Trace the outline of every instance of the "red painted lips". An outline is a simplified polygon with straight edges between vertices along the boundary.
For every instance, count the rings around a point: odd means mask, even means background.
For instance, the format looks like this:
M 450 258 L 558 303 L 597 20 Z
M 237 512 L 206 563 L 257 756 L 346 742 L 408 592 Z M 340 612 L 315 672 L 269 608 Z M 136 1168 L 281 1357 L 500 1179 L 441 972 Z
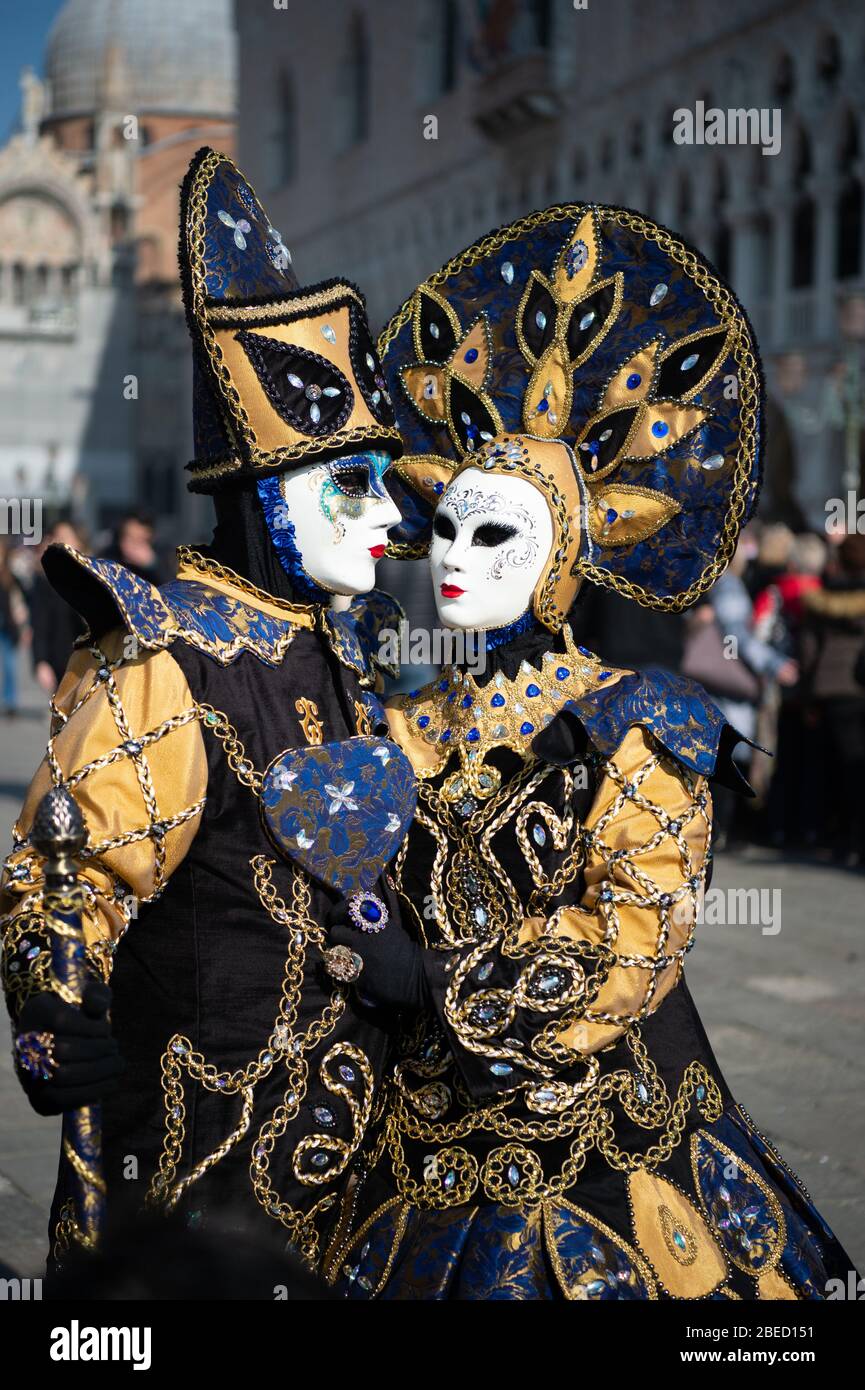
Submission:
M 442 583 L 440 590 L 442 596 L 449 599 L 455 599 L 461 596 L 465 592 L 461 587 L 452 584 Z
M 376 559 L 380 558 L 385 554 L 386 548 L 386 544 L 382 544 L 370 547 L 370 554 Z

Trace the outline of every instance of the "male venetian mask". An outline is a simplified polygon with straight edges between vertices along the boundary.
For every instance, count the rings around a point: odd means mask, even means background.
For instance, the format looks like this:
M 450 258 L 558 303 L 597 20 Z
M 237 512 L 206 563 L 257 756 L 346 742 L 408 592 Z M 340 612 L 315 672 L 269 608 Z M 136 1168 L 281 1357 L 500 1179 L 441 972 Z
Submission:
M 284 567 L 304 594 L 315 601 L 332 594 L 349 596 L 367 592 L 374 587 L 376 563 L 385 553 L 388 530 L 400 520 L 399 512 L 385 488 L 383 478 L 391 460 L 385 453 L 372 451 L 315 464 L 258 482 L 272 540 Z

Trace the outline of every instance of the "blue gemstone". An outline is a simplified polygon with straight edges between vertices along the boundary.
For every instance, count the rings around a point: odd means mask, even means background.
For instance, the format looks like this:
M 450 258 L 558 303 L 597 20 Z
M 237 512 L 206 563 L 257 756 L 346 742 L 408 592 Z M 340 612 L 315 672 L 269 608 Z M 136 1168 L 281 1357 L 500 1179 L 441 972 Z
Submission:
M 409 698 L 415 698 L 420 694 L 419 690 L 414 690 L 409 693 Z
M 628 375 L 626 382 L 626 385 L 628 389 L 632 390 L 639 386 L 642 380 L 641 374 L 634 372 Z
M 478 357 L 478 350 L 475 348 L 469 348 L 464 355 L 464 360 L 469 363 L 472 363 L 476 361 Z
M 375 923 L 380 921 L 382 915 L 380 907 L 371 899 L 364 899 L 360 906 L 360 914 L 366 921 Z
M 507 1063 L 501 1062 L 496 1062 L 489 1067 L 492 1074 L 498 1077 L 502 1077 L 511 1075 L 513 1071 L 513 1067 Z
M 456 696 L 456 691 L 451 691 L 447 697 L 447 703 L 454 703 Z
M 611 678 L 612 672 L 608 670 L 599 672 L 599 679 L 604 680 Z
M 555 671 L 556 679 L 560 681 L 567 679 L 571 673 L 568 668 L 560 667 Z
M 424 715 L 418 718 L 417 722 L 419 728 L 425 728 L 429 725 L 430 721 L 430 716 Z
M 583 646 L 578 646 L 578 652 L 582 655 L 586 657 L 590 657 L 594 654 L 591 651 Z
M 543 397 L 536 407 L 537 413 L 543 413 L 549 410 L 549 402 L 547 398 Z
M 526 688 L 525 696 L 532 698 L 539 696 L 541 692 L 540 688 L 536 684 L 532 683 Z
M 505 697 L 499 693 L 493 695 L 490 703 L 494 707 L 501 707 L 505 705 Z
M 520 727 L 520 731 L 522 735 L 526 736 L 534 731 L 535 726 L 531 722 L 525 721 Z
M 461 703 L 463 708 L 468 708 L 472 706 L 473 702 L 473 697 L 470 695 L 465 695 Z
M 466 740 L 469 742 L 477 742 L 479 738 L 479 732 L 477 728 L 473 728 L 466 734 Z
M 451 734 L 450 730 L 445 730 L 440 736 L 440 742 L 444 743 L 450 740 Z
M 439 684 L 439 690 L 443 692 L 449 688 L 449 683 L 448 679 L 442 679 Z
M 588 443 L 588 448 L 590 452 L 594 455 L 598 454 L 600 447 L 600 442 L 595 440 L 590 440 Z
M 435 494 L 440 495 L 444 490 L 444 483 L 440 481 L 434 483 L 433 490 Z
M 658 438 L 663 438 L 669 431 L 669 427 L 667 423 L 663 421 L 655 421 L 652 426 L 651 429 L 653 435 Z
M 616 510 L 612 508 L 608 508 L 605 515 L 607 523 L 612 524 L 614 522 L 618 515 Z

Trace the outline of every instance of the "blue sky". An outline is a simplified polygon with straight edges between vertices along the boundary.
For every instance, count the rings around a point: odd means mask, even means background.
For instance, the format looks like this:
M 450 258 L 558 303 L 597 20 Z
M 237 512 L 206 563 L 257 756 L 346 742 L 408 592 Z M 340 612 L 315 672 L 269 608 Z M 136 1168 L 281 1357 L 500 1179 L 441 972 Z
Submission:
M 0 144 L 5 143 L 12 131 L 20 107 L 19 75 L 22 68 L 28 65 L 41 75 L 45 40 L 52 21 L 62 6 L 64 0 L 0 0 Z

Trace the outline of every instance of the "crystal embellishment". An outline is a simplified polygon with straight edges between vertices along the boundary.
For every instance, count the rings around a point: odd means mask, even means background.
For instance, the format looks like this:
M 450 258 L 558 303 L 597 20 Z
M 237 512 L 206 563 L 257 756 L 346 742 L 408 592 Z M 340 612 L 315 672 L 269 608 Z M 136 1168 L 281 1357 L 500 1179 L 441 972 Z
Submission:
M 664 299 L 668 292 L 668 286 L 664 283 L 660 281 L 653 289 L 650 296 L 649 303 L 651 307 L 656 307 Z

